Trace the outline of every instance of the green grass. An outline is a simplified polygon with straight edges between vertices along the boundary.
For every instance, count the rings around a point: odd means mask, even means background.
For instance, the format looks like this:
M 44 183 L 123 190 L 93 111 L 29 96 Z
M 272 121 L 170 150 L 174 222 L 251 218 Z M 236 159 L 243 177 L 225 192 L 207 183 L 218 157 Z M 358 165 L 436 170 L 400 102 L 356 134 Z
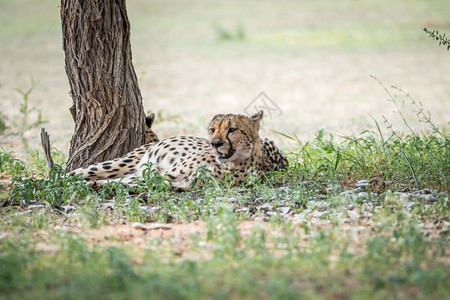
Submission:
M 334 298 L 366 299 L 397 298 L 439 299 L 448 295 L 450 278 L 448 259 L 449 235 L 449 137 L 441 132 L 427 132 L 403 135 L 393 131 L 389 136 L 367 131 L 358 136 L 339 138 L 321 131 L 313 140 L 301 144 L 289 154 L 291 168 L 285 173 L 269 173 L 263 180 L 251 179 L 249 186 L 228 188 L 227 184 L 202 177 L 202 186 L 185 193 L 174 193 L 167 189 L 163 179 L 150 171 L 146 173 L 144 182 L 132 190 L 119 183 L 106 186 L 97 192 L 90 190 L 83 180 L 76 177 L 63 177 L 61 169 L 52 170 L 49 177 L 35 178 L 23 177 L 27 166 L 4 151 L 0 153 L 2 171 L 15 173 L 13 186 L 3 200 L 7 205 L 0 215 L 0 298 L 96 298 L 100 296 L 108 298 L 202 299 L 281 298 L 327 299 Z M 104 225 L 139 222 L 189 223 L 195 220 L 205 222 L 202 231 L 179 238 L 146 237 L 143 248 L 120 239 L 94 243 L 89 236 L 90 228 L 100 228 Z M 373 193 L 372 188 L 349 191 L 357 180 L 375 177 L 385 182 L 384 188 Z M 28 203 L 46 204 L 45 208 L 21 215 Z M 240 228 L 245 220 L 266 221 L 246 231 Z M 101 207 L 112 200 L 114 210 L 106 210 Z M 74 211 L 68 212 L 63 209 L 65 205 L 75 206 Z M 281 211 L 287 207 L 291 213 L 287 218 Z M 54 231 L 57 226 L 69 229 Z M 415 177 L 422 190 L 418 192 Z
M 291 166 L 284 172 L 269 172 L 262 179 L 249 174 L 246 186 L 230 187 L 230 180 L 217 181 L 204 169 L 197 171 L 197 184 L 190 192 L 173 193 L 164 178 L 149 167 L 143 173 L 143 180 L 130 187 L 118 182 L 107 184 L 97 191 L 92 190 L 81 177 L 65 175 L 61 163 L 48 172 L 44 160 L 37 151 L 29 150 L 26 162 L 15 158 L 11 152 L 0 149 L 0 178 L 12 179 L 12 186 L 0 191 L 0 299 L 33 298 L 81 298 L 228 299 L 328 299 L 332 298 L 359 299 L 438 299 L 446 297 L 450 288 L 449 244 L 450 140 L 445 130 L 436 127 L 428 113 L 407 94 L 397 88 L 387 88 L 381 83 L 408 132 L 400 133 L 386 118 L 382 126 L 374 118 L 374 130 L 365 130 L 356 135 L 338 136 L 322 130 L 311 140 L 304 142 L 294 134 L 279 133 L 297 144 L 287 155 Z M 176 228 L 168 229 L 173 235 L 130 232 L 132 222 L 152 222 L 167 223 L 184 228 L 197 224 L 198 230 L 185 233 Z M 422 130 L 415 130 L 407 123 L 396 93 L 401 93 L 413 106 Z M 53 150 L 57 162 L 66 161 L 60 151 Z M 100 234 L 106 227 L 114 231 L 108 237 Z
M 215 217 L 207 217 L 206 236 L 190 236 L 183 251 L 209 254 L 199 259 L 183 258 L 175 251 L 167 250 L 177 248 L 179 241 L 154 238 L 146 239 L 147 246 L 142 254 L 136 254 L 133 248 L 125 245 L 105 246 L 90 243 L 81 236 L 69 231 L 64 233 L 54 232 L 50 238 L 37 237 L 30 238 L 34 229 L 29 225 L 24 227 L 19 235 L 16 227 L 11 236 L 0 241 L 0 290 L 3 297 L 10 298 L 60 297 L 73 298 L 99 297 L 117 298 L 194 299 L 287 298 L 323 299 L 336 298 L 375 299 L 396 297 L 400 299 L 419 298 L 443 298 L 448 291 L 450 275 L 447 265 L 442 263 L 447 258 L 448 230 L 443 230 L 436 236 L 428 237 L 418 225 L 418 215 L 391 210 L 388 203 L 383 205 L 376 217 L 384 220 L 371 228 L 372 232 L 359 241 L 342 233 L 341 227 L 313 228 L 307 233 L 294 225 L 280 221 L 272 222 L 266 229 L 254 228 L 244 239 L 238 231 L 239 221 L 230 205 L 224 204 Z

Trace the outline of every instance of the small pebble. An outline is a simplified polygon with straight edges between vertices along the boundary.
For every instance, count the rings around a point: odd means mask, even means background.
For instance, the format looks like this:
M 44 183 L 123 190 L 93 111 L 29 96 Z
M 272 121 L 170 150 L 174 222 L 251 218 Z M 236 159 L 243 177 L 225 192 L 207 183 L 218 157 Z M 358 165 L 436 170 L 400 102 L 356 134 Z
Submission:
M 155 213 L 159 212 L 161 209 L 160 207 L 150 207 L 150 212 Z
M 71 229 L 69 226 L 60 226 L 58 225 L 54 227 L 54 230 L 63 231 L 67 231 Z
M 112 203 L 103 203 L 102 202 L 101 207 L 103 210 L 112 209 L 114 208 L 114 204 Z
M 237 199 L 233 197 L 230 197 L 229 200 L 231 203 L 236 203 L 237 201 Z
M 32 210 L 35 209 L 45 208 L 45 205 L 41 205 L 37 204 L 35 205 L 30 205 L 29 204 L 28 209 Z
M 260 209 L 263 210 L 267 211 L 272 209 L 272 205 L 268 203 L 264 203 L 261 207 L 260 205 Z
M 351 210 L 347 212 L 347 214 L 350 219 L 350 220 L 354 221 L 358 219 L 359 219 L 360 216 L 359 213 L 354 210 Z
M 279 207 L 277 210 L 283 214 L 288 214 L 290 212 L 291 208 L 289 207 Z
M 165 229 L 171 229 L 172 227 L 171 225 L 167 224 L 153 223 L 149 225 L 146 225 L 138 222 L 134 222 L 131 226 L 136 229 L 146 230 Z
M 75 206 L 61 206 L 65 211 L 66 212 L 73 211 L 75 210 Z

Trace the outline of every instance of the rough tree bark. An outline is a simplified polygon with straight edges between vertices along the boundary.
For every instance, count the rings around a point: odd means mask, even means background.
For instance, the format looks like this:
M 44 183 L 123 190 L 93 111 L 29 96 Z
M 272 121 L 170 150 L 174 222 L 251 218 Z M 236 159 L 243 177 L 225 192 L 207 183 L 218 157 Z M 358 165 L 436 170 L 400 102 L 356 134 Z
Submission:
M 71 90 L 73 105 L 70 109 L 75 123 L 75 131 L 71 140 L 68 160 L 66 170 L 69 171 L 79 167 L 121 156 L 144 142 L 145 118 L 142 99 L 132 61 L 130 38 L 130 25 L 127 15 L 125 0 L 61 0 L 61 13 L 63 48 L 65 55 L 65 67 Z

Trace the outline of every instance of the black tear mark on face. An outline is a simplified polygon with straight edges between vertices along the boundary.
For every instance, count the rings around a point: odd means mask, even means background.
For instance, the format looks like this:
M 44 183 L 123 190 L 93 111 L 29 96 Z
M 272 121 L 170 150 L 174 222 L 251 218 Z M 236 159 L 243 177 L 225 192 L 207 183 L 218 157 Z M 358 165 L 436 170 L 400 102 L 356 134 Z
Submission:
M 229 144 L 229 149 L 227 154 L 220 153 L 218 149 L 216 151 L 217 155 L 219 158 L 220 159 L 228 159 L 234 155 L 235 151 L 235 149 L 233 149 L 233 145 L 230 140 L 228 136 L 227 134 L 227 140 Z

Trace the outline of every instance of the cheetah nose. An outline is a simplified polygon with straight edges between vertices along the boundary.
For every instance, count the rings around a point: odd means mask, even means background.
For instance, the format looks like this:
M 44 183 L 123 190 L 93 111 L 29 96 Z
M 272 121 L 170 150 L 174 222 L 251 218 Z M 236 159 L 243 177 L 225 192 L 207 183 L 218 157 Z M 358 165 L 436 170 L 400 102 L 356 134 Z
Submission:
M 211 143 L 212 146 L 216 148 L 218 148 L 223 145 L 223 142 L 218 140 L 212 140 Z

